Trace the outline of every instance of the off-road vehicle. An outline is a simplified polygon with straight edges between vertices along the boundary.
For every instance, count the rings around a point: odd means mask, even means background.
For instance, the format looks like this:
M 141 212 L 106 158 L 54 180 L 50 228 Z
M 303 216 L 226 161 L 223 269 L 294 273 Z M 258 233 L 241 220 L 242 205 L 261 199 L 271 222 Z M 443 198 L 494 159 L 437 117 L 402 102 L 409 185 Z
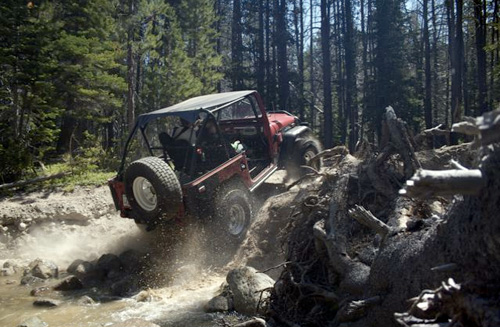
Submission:
M 116 208 L 121 212 L 121 216 L 134 219 L 138 224 L 144 224 L 149 229 L 168 222 L 181 221 L 188 214 L 206 222 L 217 230 L 221 238 L 237 240 L 244 235 L 252 217 L 251 193 L 256 191 L 262 183 L 279 168 L 297 170 L 321 149 L 308 126 L 302 125 L 296 117 L 286 111 L 266 112 L 260 95 L 255 91 L 238 91 L 196 97 L 166 108 L 140 115 L 126 143 L 122 160 L 117 176 L 109 181 L 110 187 Z

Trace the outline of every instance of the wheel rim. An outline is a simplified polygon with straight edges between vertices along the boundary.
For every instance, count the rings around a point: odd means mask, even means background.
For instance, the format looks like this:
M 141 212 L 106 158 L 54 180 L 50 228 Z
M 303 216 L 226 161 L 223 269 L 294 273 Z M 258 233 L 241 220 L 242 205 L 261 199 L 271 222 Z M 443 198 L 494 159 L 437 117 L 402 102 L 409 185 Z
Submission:
M 310 149 L 311 150 L 308 150 L 304 153 L 303 158 L 306 165 L 312 157 L 313 158 L 317 153 L 314 150 Z M 318 168 L 318 164 L 315 164 L 311 166 L 314 168 Z
M 138 177 L 134 179 L 133 186 L 133 190 L 134 198 L 141 208 L 147 211 L 152 211 L 156 208 L 157 204 L 157 199 L 156 192 L 153 186 L 150 181 L 143 177 Z
M 242 205 L 236 203 L 231 205 L 229 209 L 229 215 L 228 230 L 231 235 L 236 236 L 237 236 L 243 232 L 245 228 L 246 224 L 246 217 L 245 210 Z

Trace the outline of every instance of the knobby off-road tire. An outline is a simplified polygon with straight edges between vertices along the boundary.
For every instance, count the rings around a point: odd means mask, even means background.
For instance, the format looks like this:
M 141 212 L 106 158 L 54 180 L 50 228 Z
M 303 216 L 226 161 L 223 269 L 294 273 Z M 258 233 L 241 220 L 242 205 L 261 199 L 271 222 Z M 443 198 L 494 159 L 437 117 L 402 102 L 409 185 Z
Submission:
M 295 146 L 291 162 L 288 163 L 286 168 L 288 173 L 289 174 L 296 177 L 303 175 L 308 172 L 300 166 L 307 166 L 309 160 L 321 151 L 321 145 L 319 141 L 315 138 L 311 136 L 298 141 Z M 319 170 L 321 167 L 321 161 L 316 161 L 314 165 L 310 166 L 316 170 Z
M 249 194 L 243 187 L 236 183 L 231 183 L 220 188 L 217 192 L 215 199 L 212 218 L 208 223 L 209 238 L 213 240 L 212 245 L 219 255 L 230 254 L 234 252 L 245 236 L 251 221 L 253 212 Z
M 174 218 L 178 212 L 182 203 L 182 191 L 181 186 L 174 172 L 168 164 L 161 159 L 156 157 L 146 157 L 133 162 L 129 166 L 125 172 L 124 180 L 125 184 L 125 191 L 132 209 L 129 216 L 139 224 L 146 224 L 151 228 L 159 224 L 163 221 L 167 221 Z

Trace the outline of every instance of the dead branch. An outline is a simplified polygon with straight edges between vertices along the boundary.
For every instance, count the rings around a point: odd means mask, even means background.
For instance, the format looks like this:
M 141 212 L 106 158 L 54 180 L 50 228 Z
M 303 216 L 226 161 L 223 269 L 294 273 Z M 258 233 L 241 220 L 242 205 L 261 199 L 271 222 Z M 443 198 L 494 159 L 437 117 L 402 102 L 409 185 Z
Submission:
M 415 143 L 408 132 L 404 122 L 400 119 L 398 119 L 392 107 L 388 106 L 386 109 L 385 117 L 390 136 L 390 142 L 401 156 L 404 163 L 405 176 L 408 177 L 412 175 L 416 169 L 421 167 L 420 163 L 416 157 L 413 144 Z
M 467 168 L 462 165 L 457 161 L 452 159 L 451 161 L 450 159 L 450 165 L 456 169 L 463 170 L 468 170 L 468 168 Z
M 352 218 L 356 220 L 361 224 L 366 226 L 373 230 L 378 234 L 384 239 L 391 231 L 391 228 L 386 224 L 374 216 L 371 212 L 367 210 L 364 207 L 357 205 L 353 209 L 349 209 L 348 213 Z
M 321 159 L 326 157 L 326 158 L 330 157 L 341 158 L 345 157 L 349 152 L 347 148 L 344 146 L 336 146 L 336 147 L 324 150 L 317 154 L 308 161 L 307 164 L 312 166 L 316 163 Z
M 362 300 L 350 301 L 341 306 L 335 318 L 335 323 L 338 323 L 355 321 L 366 315 L 366 310 L 375 305 L 379 304 L 383 299 L 379 296 L 376 296 Z
M 427 129 L 421 132 L 421 135 L 426 136 L 431 136 L 429 135 L 436 136 L 445 136 L 449 135 L 450 131 L 449 130 L 441 129 L 442 126 L 443 128 L 443 124 L 439 124 L 439 125 L 429 129 Z
M 259 273 L 266 273 L 272 270 L 280 268 L 284 266 L 286 266 L 286 265 L 291 263 L 291 261 L 286 261 L 284 262 L 283 262 L 277 265 L 266 269 L 262 271 L 259 271 Z
M 461 133 L 467 135 L 475 136 L 480 134 L 479 128 L 478 127 L 475 122 L 465 121 L 464 121 L 457 123 L 453 124 L 452 128 L 452 132 Z
M 424 197 L 434 195 L 453 195 L 457 194 L 470 195 L 478 194 L 480 190 L 486 186 L 486 178 L 484 177 L 479 169 L 463 170 L 459 169 L 445 170 L 441 170 L 437 171 L 421 169 L 409 180 L 407 181 L 404 189 L 401 189 L 399 193 L 403 195 L 408 195 L 412 197 Z
M 303 181 L 309 178 L 313 178 L 319 176 L 323 177 L 324 179 L 327 175 L 326 174 L 317 172 L 317 171 L 310 167 L 308 167 L 313 172 L 304 175 L 289 185 L 287 187 L 287 191 L 288 191 L 295 186 L 299 184 Z M 306 167 L 308 166 L 300 166 L 302 167 Z
M 472 145 L 473 147 L 484 146 L 491 144 L 500 142 L 500 109 L 486 113 L 479 117 L 475 118 L 468 117 L 466 120 L 455 124 L 451 127 L 453 132 L 462 133 L 468 135 L 479 136 Z
M 60 173 L 47 176 L 42 176 L 27 180 L 4 184 L 0 185 L 0 190 L 4 189 L 8 189 L 18 187 L 20 187 L 32 184 L 49 180 L 54 179 L 60 178 L 71 175 L 71 172 L 64 172 Z

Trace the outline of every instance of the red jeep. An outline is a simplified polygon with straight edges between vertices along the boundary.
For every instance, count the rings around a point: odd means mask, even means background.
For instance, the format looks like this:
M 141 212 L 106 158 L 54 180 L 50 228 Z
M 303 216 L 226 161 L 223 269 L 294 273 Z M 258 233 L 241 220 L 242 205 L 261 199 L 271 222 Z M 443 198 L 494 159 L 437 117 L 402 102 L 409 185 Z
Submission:
M 207 221 L 218 230 L 218 235 L 228 239 L 239 239 L 244 235 L 252 217 L 250 194 L 258 189 L 260 185 L 280 167 L 296 171 L 321 149 L 310 128 L 300 124 L 296 116 L 284 111 L 266 113 L 260 94 L 255 91 L 238 91 L 196 97 L 166 108 L 140 115 L 127 141 L 118 174 L 109 183 L 116 208 L 121 211 L 121 216 L 134 219 L 138 224 L 146 224 L 148 230 L 168 221 L 179 221 L 188 213 Z

